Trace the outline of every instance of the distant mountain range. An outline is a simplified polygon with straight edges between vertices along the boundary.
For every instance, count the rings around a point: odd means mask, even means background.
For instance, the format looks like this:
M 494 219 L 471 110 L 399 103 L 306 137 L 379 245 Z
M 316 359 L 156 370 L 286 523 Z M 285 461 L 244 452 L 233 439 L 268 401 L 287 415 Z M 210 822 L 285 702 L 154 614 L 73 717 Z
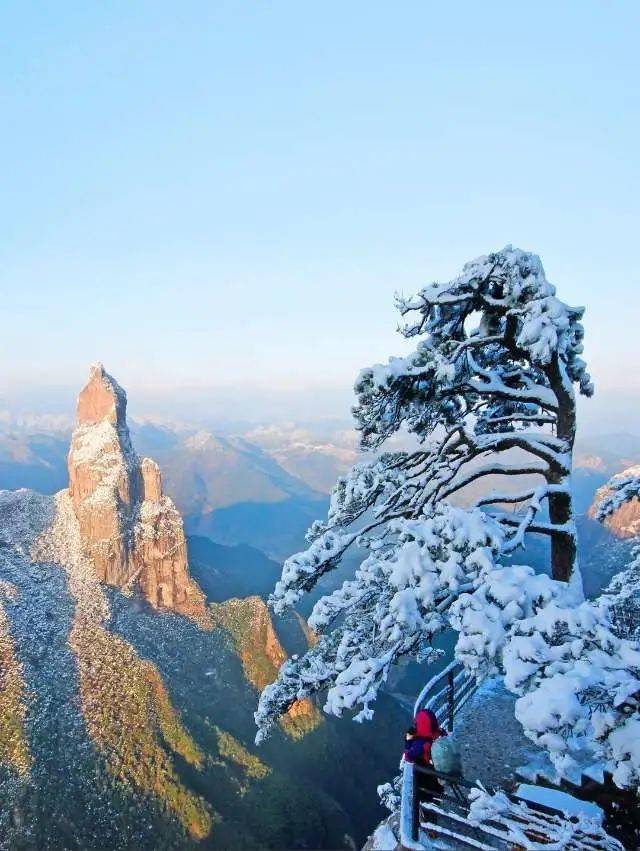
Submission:
M 306 527 L 326 512 L 329 486 L 358 458 L 353 433 L 267 426 L 236 437 L 148 422 L 127 425 L 111 379 L 98 370 L 96 387 L 87 395 L 77 431 L 0 424 L 0 488 L 29 490 L 0 495 L 0 665 L 6 686 L 0 694 L 0 848 L 92 848 L 353 847 L 380 818 L 374 786 L 394 775 L 398 756 L 397 734 L 406 724 L 405 696 L 413 695 L 425 676 L 417 664 L 395 671 L 388 685 L 401 701 L 380 697 L 372 725 L 327 718 L 309 701 L 299 704 L 264 748 L 253 748 L 253 716 L 258 690 L 271 680 L 287 655 L 306 651 L 307 627 L 299 615 L 272 620 L 264 602 L 279 575 L 281 560 L 303 546 Z M 595 492 L 610 476 L 640 459 L 640 438 L 614 434 L 578 445 L 573 480 L 586 591 L 596 595 L 627 559 L 630 544 L 587 516 Z M 333 574 L 323 578 L 301 608 L 302 614 L 355 568 L 356 553 Z M 541 569 L 547 561 L 544 541 L 527 549 L 527 560 Z M 441 647 L 451 654 L 451 635 L 446 634 Z M 349 772 L 335 770 L 348 762 Z
M 306 651 L 309 631 L 299 615 L 273 621 L 263 600 L 279 572 L 279 566 L 251 546 L 226 547 L 203 538 L 185 539 L 180 515 L 164 490 L 158 465 L 134 452 L 126 421 L 124 392 L 102 368 L 96 365 L 79 398 L 78 419 L 68 458 L 69 486 L 52 496 L 24 489 L 0 494 L 0 848 L 158 849 L 284 847 L 355 847 L 380 817 L 374 787 L 394 773 L 398 757 L 397 733 L 407 718 L 395 700 L 384 698 L 368 728 L 323 716 L 311 700 L 297 701 L 264 747 L 255 749 L 253 713 L 259 690 L 272 680 L 288 654 Z M 310 491 L 257 452 L 255 482 L 268 483 L 290 499 Z M 210 440 L 187 444 L 197 454 L 206 443 L 213 457 L 225 456 L 224 469 L 241 470 L 248 453 Z M 13 467 L 51 469 L 39 455 L 12 449 Z
M 139 454 L 154 456 L 162 471 L 166 490 L 184 516 L 187 531 L 226 544 L 249 543 L 280 561 L 304 544 L 304 533 L 311 522 L 326 511 L 327 496 L 285 468 L 271 454 L 242 437 L 217 436 L 201 430 L 171 427 L 149 423 L 131 425 L 132 440 Z M 54 493 L 66 486 L 70 432 L 47 433 L 0 425 L 0 488 L 15 489 L 23 486 L 47 494 Z M 331 472 L 335 469 L 335 460 L 329 460 Z M 328 449 L 321 457 L 332 459 Z
M 22 487 L 34 489 L 42 493 L 54 493 L 67 485 L 67 471 L 66 458 L 69 446 L 70 433 L 58 432 L 46 433 L 39 431 L 34 432 L 22 429 L 9 428 L 5 425 L 0 425 L 0 488 L 15 489 Z
M 162 427 L 146 424 L 132 428 L 133 441 L 141 454 L 152 453 L 162 467 L 168 489 L 185 515 L 204 514 L 236 504 L 247 502 L 271 503 L 299 497 L 303 498 L 318 497 L 318 493 L 303 481 L 284 470 L 275 459 L 259 448 L 240 437 L 222 437 L 203 431 L 192 433 L 178 433 Z
M 246 434 L 246 440 L 260 447 L 278 462 L 286 471 L 299 478 L 317 491 L 324 493 L 330 492 L 338 477 L 346 472 L 358 458 L 357 433 L 352 429 L 337 427 L 330 428 L 320 425 L 314 429 L 299 427 L 292 424 L 286 426 L 273 425 L 256 428 Z
M 580 469 L 589 470 L 599 473 L 608 477 L 640 462 L 640 437 L 628 433 L 620 432 L 582 438 L 577 441 L 574 457 L 575 466 Z
M 248 543 L 280 561 L 304 544 L 305 530 L 315 518 L 326 510 L 326 497 L 286 470 L 269 454 L 241 437 L 232 438 L 216 436 L 207 432 L 177 433 L 166 428 L 147 424 L 133 429 L 133 439 L 138 450 L 144 453 L 153 452 L 164 473 L 167 491 L 173 498 L 184 516 L 187 532 L 227 544 Z
M 131 424 L 132 440 L 138 452 L 153 456 L 162 470 L 166 489 L 185 518 L 186 532 L 228 545 L 249 544 L 279 561 L 304 546 L 304 533 L 313 520 L 324 515 L 329 492 L 337 476 L 345 472 L 358 457 L 355 433 L 341 427 L 301 428 L 294 426 L 265 426 L 232 438 L 193 428 L 145 422 Z M 12 426 L 0 423 L 0 488 L 28 487 L 43 493 L 53 493 L 66 485 L 66 462 L 70 433 L 29 426 Z M 640 437 L 628 434 L 612 434 L 578 440 L 575 452 L 574 492 L 578 514 L 587 512 L 596 489 L 615 473 L 640 461 Z

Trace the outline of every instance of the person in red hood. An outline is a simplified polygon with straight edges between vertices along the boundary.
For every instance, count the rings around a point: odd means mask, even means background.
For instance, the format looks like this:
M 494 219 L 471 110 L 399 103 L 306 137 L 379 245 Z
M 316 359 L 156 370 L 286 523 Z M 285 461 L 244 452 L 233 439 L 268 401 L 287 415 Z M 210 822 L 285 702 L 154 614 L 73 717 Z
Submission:
M 404 757 L 406 761 L 425 766 L 432 766 L 431 751 L 433 743 L 439 738 L 448 734 L 441 728 L 434 711 L 427 709 L 420 709 L 415 716 L 415 726 L 408 731 L 405 737 L 405 744 Z
M 446 731 L 441 727 L 433 711 L 426 709 L 420 709 L 415 716 L 415 725 L 407 732 L 405 739 L 404 760 L 426 768 L 433 768 L 431 753 L 432 745 L 437 739 L 447 735 Z M 420 799 L 429 800 L 436 794 L 441 793 L 443 789 L 436 776 L 419 772 L 415 772 Z

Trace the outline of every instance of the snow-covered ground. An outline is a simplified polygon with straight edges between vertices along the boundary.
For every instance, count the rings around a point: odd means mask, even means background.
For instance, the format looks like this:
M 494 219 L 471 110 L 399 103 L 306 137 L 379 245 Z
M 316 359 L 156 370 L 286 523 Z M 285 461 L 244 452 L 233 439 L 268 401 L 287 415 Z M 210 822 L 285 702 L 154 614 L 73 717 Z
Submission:
M 488 788 L 497 787 L 508 788 L 516 782 L 516 769 L 530 762 L 540 751 L 525 737 L 520 724 L 515 718 L 514 711 L 515 696 L 508 692 L 500 680 L 494 679 L 485 682 L 461 710 L 454 723 L 454 738 L 460 750 L 463 775 L 468 782 L 479 781 Z

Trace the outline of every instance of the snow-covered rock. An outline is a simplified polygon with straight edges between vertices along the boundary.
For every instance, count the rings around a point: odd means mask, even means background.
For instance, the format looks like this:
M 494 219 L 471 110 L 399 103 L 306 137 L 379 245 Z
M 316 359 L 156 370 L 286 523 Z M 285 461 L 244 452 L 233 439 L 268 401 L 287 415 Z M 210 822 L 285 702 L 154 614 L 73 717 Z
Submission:
M 589 516 L 600 521 L 618 538 L 627 539 L 636 537 L 640 535 L 640 466 L 634 466 L 626 469 L 612 477 L 607 483 L 597 490 L 592 504 L 589 510 Z
M 77 424 L 73 434 L 68 458 L 69 488 L 73 509 L 79 523 L 83 552 L 93 565 L 98 578 L 102 581 L 126 590 L 137 584 L 146 600 L 156 609 L 171 610 L 205 621 L 206 613 L 203 594 L 189 574 L 182 518 L 171 500 L 163 494 L 160 470 L 150 458 L 139 459 L 132 446 L 126 419 L 126 393 L 99 363 L 91 367 L 88 381 L 78 397 Z

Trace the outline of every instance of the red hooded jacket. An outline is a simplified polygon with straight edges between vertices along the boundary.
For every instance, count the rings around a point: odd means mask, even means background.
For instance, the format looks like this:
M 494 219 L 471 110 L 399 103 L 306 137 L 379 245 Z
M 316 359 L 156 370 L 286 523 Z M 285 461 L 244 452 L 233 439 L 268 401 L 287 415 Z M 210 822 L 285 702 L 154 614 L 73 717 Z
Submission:
M 416 715 L 415 720 L 416 734 L 407 744 L 405 748 L 405 761 L 421 763 L 426 765 L 431 764 L 431 749 L 434 742 L 439 738 L 448 735 L 440 726 L 435 715 L 431 710 L 421 709 Z

